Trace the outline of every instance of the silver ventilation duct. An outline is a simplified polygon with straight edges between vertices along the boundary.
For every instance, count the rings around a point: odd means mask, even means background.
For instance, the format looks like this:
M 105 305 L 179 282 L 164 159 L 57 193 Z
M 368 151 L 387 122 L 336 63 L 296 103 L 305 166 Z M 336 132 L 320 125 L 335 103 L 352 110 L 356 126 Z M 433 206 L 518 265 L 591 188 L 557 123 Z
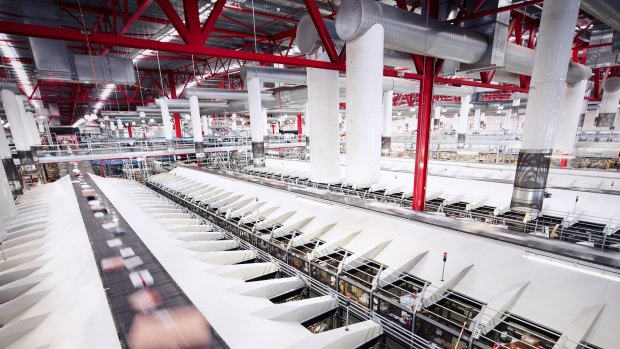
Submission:
M 292 84 L 302 85 L 306 83 L 306 70 L 298 70 L 275 68 L 249 65 L 245 65 L 240 68 L 240 75 L 243 80 L 246 81 L 253 78 L 258 78 L 262 82 Z
M 322 42 L 319 36 L 315 26 L 310 16 L 308 15 L 304 15 L 298 24 L 296 38 L 298 47 L 301 53 L 306 54 L 311 54 L 316 52 L 322 46 Z M 384 49 L 384 65 L 394 67 L 403 67 L 411 69 L 416 69 L 410 53 L 402 52 L 389 49 Z M 326 28 L 337 50 L 340 51 L 346 42 L 339 38 L 336 29 L 334 20 L 327 19 L 323 19 Z
M 233 100 L 248 100 L 248 94 L 246 90 L 227 90 L 211 88 L 187 88 L 183 94 L 187 97 L 194 95 L 201 99 L 210 99 Z M 261 100 L 266 101 L 271 101 L 275 97 L 270 93 L 261 93 Z
M 615 30 L 620 32 L 620 1 L 614 0 L 581 0 L 580 5 L 581 9 Z
M 262 81 L 277 83 L 295 83 L 301 85 L 305 85 L 307 80 L 307 75 L 305 71 L 301 70 L 292 70 L 281 68 L 267 68 L 263 67 L 247 66 L 247 70 L 243 65 L 241 72 L 242 79 L 257 78 Z M 383 91 L 393 90 L 396 93 L 415 93 L 419 92 L 419 81 L 392 77 L 383 77 Z M 467 87 L 461 87 L 441 85 L 435 85 L 435 94 L 449 96 L 464 96 L 474 93 L 474 89 Z M 287 91 L 302 91 L 302 89 L 295 89 L 293 90 L 281 90 L 282 95 L 278 95 L 278 91 L 274 96 L 276 101 L 281 101 L 284 95 L 284 103 L 289 103 Z M 339 80 L 339 85 L 344 87 L 346 78 L 342 77 Z M 292 100 L 299 101 L 301 94 Z M 303 96 L 304 101 L 308 96 Z M 307 93 L 304 87 L 303 93 Z M 303 92 L 294 92 L 300 94 Z
M 481 59 L 487 50 L 487 40 L 482 34 L 443 22 L 370 0 L 347 0 L 342 2 L 337 15 L 335 25 L 338 37 L 346 41 L 352 41 L 361 36 L 375 24 L 379 23 L 384 27 L 385 35 L 385 47 L 394 50 L 448 59 L 465 63 L 474 63 Z
M 470 64 L 478 61 L 486 52 L 488 44 L 486 38 L 473 30 L 465 29 L 435 19 L 429 18 L 370 0 L 343 0 L 336 21 L 336 27 L 339 38 L 348 41 L 353 40 L 363 34 L 373 25 L 377 23 L 382 24 L 385 31 L 385 46 L 395 50 L 426 55 Z M 527 75 L 532 75 L 535 50 L 513 44 L 509 42 L 506 49 L 504 67 L 497 69 L 511 73 Z M 591 69 L 583 65 L 570 61 L 567 77 L 567 82 L 573 84 L 591 76 Z

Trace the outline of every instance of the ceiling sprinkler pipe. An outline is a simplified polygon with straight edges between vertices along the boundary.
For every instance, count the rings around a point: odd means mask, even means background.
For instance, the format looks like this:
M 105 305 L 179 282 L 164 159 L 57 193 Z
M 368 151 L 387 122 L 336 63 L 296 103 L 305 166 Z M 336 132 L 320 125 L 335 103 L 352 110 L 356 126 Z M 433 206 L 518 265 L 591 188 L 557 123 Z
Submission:
M 292 84 L 302 85 L 306 84 L 306 70 L 297 70 L 277 68 L 248 65 L 241 66 L 240 72 L 241 78 L 245 81 L 253 78 L 257 78 L 262 82 Z

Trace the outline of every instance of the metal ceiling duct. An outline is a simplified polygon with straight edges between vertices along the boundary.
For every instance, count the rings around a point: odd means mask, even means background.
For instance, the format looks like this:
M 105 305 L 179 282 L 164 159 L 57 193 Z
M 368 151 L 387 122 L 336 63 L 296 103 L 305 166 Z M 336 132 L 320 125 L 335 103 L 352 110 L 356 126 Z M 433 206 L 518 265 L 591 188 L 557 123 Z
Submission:
M 348 41 L 357 39 L 378 22 L 385 29 L 385 47 L 394 50 L 443 58 L 465 63 L 474 63 L 481 59 L 487 50 L 487 40 L 482 34 L 443 22 L 370 0 L 346 0 L 341 3 L 336 19 L 335 26 L 339 38 Z
M 194 95 L 201 99 L 210 99 L 233 100 L 248 100 L 248 94 L 246 90 L 228 90 L 212 88 L 197 88 L 187 88 L 183 94 L 187 97 Z M 271 101 L 275 99 L 271 93 L 266 92 L 261 94 L 261 100 L 266 101 Z
M 168 99 L 166 101 L 168 106 L 170 110 L 175 109 L 181 108 L 188 109 L 190 105 L 189 99 Z M 199 102 L 199 108 L 224 108 L 228 106 L 228 102 L 206 102 L 202 101 L 204 102 Z
M 486 38 L 475 31 L 461 28 L 438 20 L 429 18 L 370 0 L 343 0 L 336 21 L 336 27 L 339 38 L 348 41 L 353 40 L 360 36 L 374 24 L 378 23 L 383 25 L 385 30 L 385 46 L 396 50 L 426 55 L 471 64 L 479 60 L 486 52 L 488 44 Z M 514 44 L 508 43 L 505 55 L 505 66 L 497 69 L 507 72 L 526 75 L 532 74 L 535 51 L 531 49 Z M 591 75 L 591 69 L 583 65 L 570 61 L 567 77 L 567 82 L 573 84 L 586 78 Z
M 614 0 L 581 0 L 580 6 L 582 10 L 591 15 L 605 24 L 617 31 L 620 31 L 620 1 Z
M 248 65 L 244 65 L 240 69 L 241 78 L 246 81 L 252 78 L 258 78 L 262 82 L 276 83 L 293 84 L 301 85 L 306 84 L 306 70 L 296 70 Z
M 511 43 L 508 43 L 505 58 L 505 67 L 499 69 L 507 72 L 531 76 L 533 69 L 535 53 L 535 50 L 531 49 Z M 566 81 L 568 83 L 574 84 L 589 77 L 592 73 L 591 68 L 581 64 L 571 61 L 570 60 Z
M 310 16 L 308 15 L 304 15 L 298 24 L 296 38 L 298 47 L 301 53 L 306 54 L 311 54 L 315 52 L 322 46 L 322 42 L 319 36 L 315 26 Z M 401 67 L 405 67 L 411 69 L 416 69 L 410 53 L 402 52 L 389 49 L 384 49 L 384 66 Z M 327 30 L 338 51 L 341 50 L 345 43 L 337 34 L 335 20 L 323 19 Z

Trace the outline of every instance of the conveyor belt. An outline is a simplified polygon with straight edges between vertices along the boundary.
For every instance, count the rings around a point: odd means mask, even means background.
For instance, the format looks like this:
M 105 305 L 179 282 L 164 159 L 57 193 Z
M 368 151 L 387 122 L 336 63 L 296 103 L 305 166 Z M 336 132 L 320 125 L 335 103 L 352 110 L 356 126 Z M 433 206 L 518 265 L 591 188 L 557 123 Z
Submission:
M 177 166 L 244 181 L 294 193 L 298 195 L 305 195 L 320 200 L 324 200 L 344 205 L 351 206 L 432 225 L 439 227 L 463 232 L 483 238 L 487 238 L 524 247 L 536 252 L 553 256 L 561 256 L 576 259 L 586 263 L 620 270 L 620 253 L 587 247 L 555 240 L 543 239 L 523 233 L 517 232 L 483 223 L 461 221 L 403 208 L 377 204 L 371 201 L 360 198 L 302 186 L 290 184 L 276 180 L 272 180 L 252 175 L 181 165 Z
M 154 256 L 131 227 L 124 219 L 94 182 L 88 174 L 84 174 L 83 181 L 72 175 L 72 181 L 84 223 L 86 228 L 108 301 L 115 323 L 121 344 L 123 348 L 128 348 L 127 335 L 135 314 L 128 302 L 128 296 L 137 290 L 129 278 L 130 270 L 103 273 L 101 266 L 101 259 L 119 256 L 119 247 L 113 248 L 108 245 L 108 241 L 112 239 L 121 239 L 123 248 L 130 247 L 144 263 L 133 270 L 147 270 L 152 275 L 154 282 L 150 289 L 157 291 L 161 299 L 158 309 L 165 309 L 193 305 L 190 300 Z M 90 208 L 89 199 L 82 196 L 82 184 L 88 185 L 96 192 L 96 198 L 107 211 L 104 217 L 96 218 Z M 228 348 L 219 335 L 211 327 L 211 349 Z M 121 235 L 117 235 L 101 226 L 105 223 L 115 221 L 119 230 L 125 231 Z

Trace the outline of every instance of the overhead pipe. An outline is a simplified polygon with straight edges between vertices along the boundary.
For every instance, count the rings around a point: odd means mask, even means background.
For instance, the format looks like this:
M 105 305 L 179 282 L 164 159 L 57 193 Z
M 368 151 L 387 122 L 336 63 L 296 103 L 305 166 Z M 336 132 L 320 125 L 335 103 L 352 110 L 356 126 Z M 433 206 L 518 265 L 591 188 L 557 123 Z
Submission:
M 583 11 L 589 14 L 598 20 L 612 28 L 616 31 L 620 33 L 620 2 L 616 1 L 602 0 L 581 0 L 580 6 Z
M 243 65 L 240 69 L 240 75 L 243 80 L 246 81 L 253 78 L 259 78 L 262 82 L 287 84 L 304 85 L 307 83 L 307 75 L 305 70 L 298 70 L 267 67 L 252 65 Z
M 382 24 L 385 29 L 385 46 L 394 50 L 418 54 L 470 64 L 474 63 L 481 59 L 487 50 L 488 46 L 487 40 L 482 34 L 441 21 L 370 0 L 343 0 L 336 18 L 336 30 L 339 38 L 348 42 L 354 40 L 376 23 Z M 505 57 L 505 66 L 497 69 L 507 72 L 531 76 L 533 69 L 535 50 L 524 47 L 508 42 Z M 575 83 L 589 77 L 592 69 L 572 61 L 568 69 L 567 82 Z
M 511 204 L 511 209 L 530 212 L 535 218 L 542 208 L 544 198 L 555 134 L 565 90 L 568 67 L 573 43 L 573 31 L 579 9 L 579 0 L 546 0 L 542 12 L 540 30 L 538 36 L 538 47 L 536 51 L 528 101 L 522 143 L 518 158 Z
M 313 54 L 323 45 L 310 15 L 305 15 L 298 24 L 296 36 L 297 44 L 299 49 L 302 54 Z M 389 49 L 384 49 L 384 66 L 405 67 L 414 70 L 416 69 L 410 54 Z M 338 35 L 336 29 L 336 25 L 334 20 L 324 18 L 323 20 L 326 28 L 338 52 L 344 47 L 345 43 Z
M 191 88 L 187 88 L 184 93 L 185 96 L 196 96 L 200 99 L 210 99 L 233 100 L 248 100 L 248 90 L 227 90 L 212 88 L 199 88 L 193 87 Z M 264 92 L 266 93 L 260 93 L 260 100 L 271 101 L 274 99 L 272 93 Z

